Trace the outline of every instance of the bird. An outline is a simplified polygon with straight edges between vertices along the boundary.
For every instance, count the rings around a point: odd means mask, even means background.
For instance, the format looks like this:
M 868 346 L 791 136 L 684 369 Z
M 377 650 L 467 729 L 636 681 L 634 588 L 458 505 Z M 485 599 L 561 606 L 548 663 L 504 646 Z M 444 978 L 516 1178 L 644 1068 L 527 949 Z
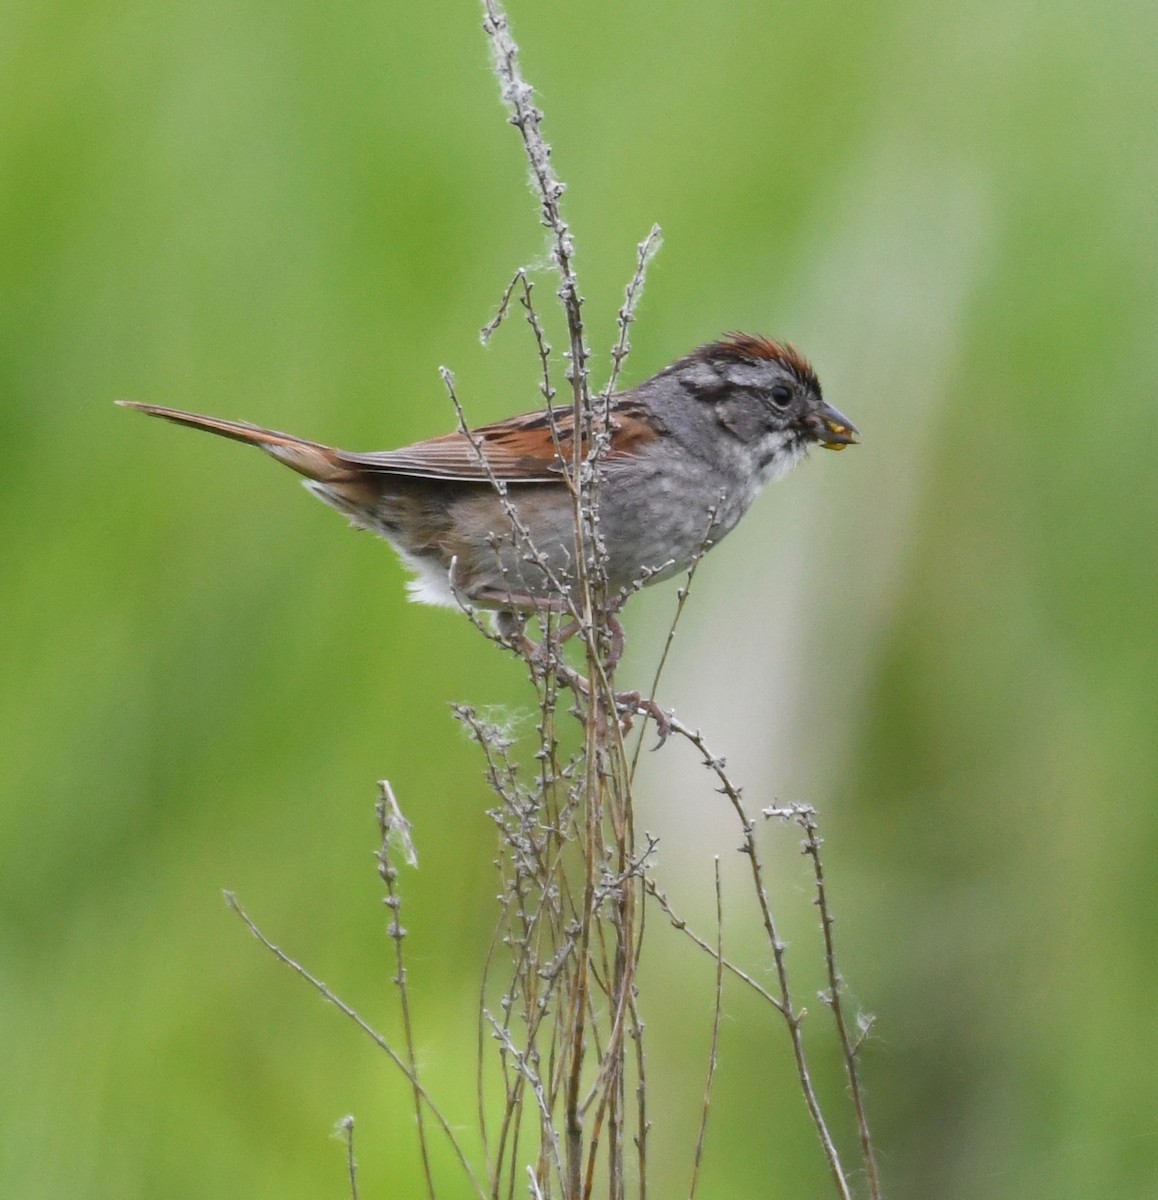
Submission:
M 578 459 L 573 407 L 549 407 L 387 451 L 350 452 L 245 422 L 230 420 L 124 399 L 122 405 L 171 422 L 256 446 L 301 475 L 312 494 L 389 542 L 415 577 L 408 587 L 415 601 L 454 607 L 467 605 L 517 619 L 573 604 L 578 579 L 574 467 L 591 449 L 581 427 Z M 681 573 L 736 526 L 766 484 L 781 478 L 804 459 L 813 445 L 838 451 L 861 440 L 852 422 L 824 400 L 817 375 L 808 360 L 789 343 L 746 333 L 729 333 L 684 355 L 639 385 L 594 402 L 595 428 L 605 416 L 605 434 L 594 456 L 594 501 L 604 577 L 609 593 L 626 597 L 636 588 Z

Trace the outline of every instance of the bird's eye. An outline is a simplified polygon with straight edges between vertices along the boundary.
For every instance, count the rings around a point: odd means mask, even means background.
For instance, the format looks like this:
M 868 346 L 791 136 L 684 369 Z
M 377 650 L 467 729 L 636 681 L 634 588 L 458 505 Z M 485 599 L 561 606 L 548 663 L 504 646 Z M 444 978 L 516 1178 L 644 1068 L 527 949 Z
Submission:
M 793 394 L 791 388 L 783 384 L 778 384 L 772 388 L 770 394 L 773 404 L 780 408 L 786 408 L 792 400 Z

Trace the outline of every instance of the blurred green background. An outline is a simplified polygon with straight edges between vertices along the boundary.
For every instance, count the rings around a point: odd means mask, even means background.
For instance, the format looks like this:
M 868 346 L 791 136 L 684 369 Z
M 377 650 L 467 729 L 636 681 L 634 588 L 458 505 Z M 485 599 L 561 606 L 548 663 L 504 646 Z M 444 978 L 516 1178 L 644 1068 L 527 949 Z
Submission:
M 359 450 L 395 445 L 451 427 L 436 367 L 450 365 L 476 422 L 535 406 L 535 359 L 517 324 L 484 351 L 476 339 L 512 269 L 546 256 L 515 132 L 504 123 L 475 4 L 7 1 L 0 10 L 0 822 L 0 1194 L 16 1197 L 308 1197 L 347 1194 L 333 1122 L 355 1112 L 364 1197 L 416 1194 L 419 1176 L 405 1089 L 367 1042 L 255 944 L 218 896 L 232 887 L 268 932 L 392 1033 L 397 1021 L 374 850 L 374 780 L 388 775 L 414 826 L 422 868 L 403 877 L 413 998 L 426 1078 L 458 1126 L 472 1126 L 476 982 L 493 923 L 495 841 L 478 756 L 447 715 L 451 699 L 522 712 L 529 694 L 521 672 L 453 614 L 408 605 L 392 553 L 301 493 L 289 473 L 251 452 L 113 409 L 120 396 L 248 419 Z M 1151 1197 L 1158 1193 L 1158 655 L 1154 380 L 1158 377 L 1158 10 L 1151 3 L 891 2 L 513 3 L 511 15 L 568 191 L 593 344 L 605 355 L 636 244 L 655 220 L 666 233 L 636 327 L 629 382 L 728 328 L 788 336 L 812 356 L 830 398 L 864 430 L 862 447 L 816 459 L 771 492 L 700 573 L 663 698 L 727 755 L 752 804 L 804 799 L 821 808 L 845 976 L 878 1023 L 864 1063 L 887 1193 L 892 1197 Z M 701 1197 L 829 1195 L 779 1027 L 739 990 L 730 991 Z M 711 1026 L 711 966 L 655 916 L 647 955 L 656 1196 L 685 1192 Z M 676 905 L 711 931 L 711 854 L 724 855 L 730 951 L 765 971 L 732 821 L 684 746 L 646 760 L 640 824 L 661 839 L 657 873 Z M 819 985 L 810 895 L 791 832 L 763 829 L 802 996 Z M 675 599 L 671 584 L 634 601 L 624 682 L 646 683 Z M 824 1016 L 814 1002 L 809 1034 L 847 1158 L 855 1158 Z M 467 1194 L 440 1155 L 443 1195 Z

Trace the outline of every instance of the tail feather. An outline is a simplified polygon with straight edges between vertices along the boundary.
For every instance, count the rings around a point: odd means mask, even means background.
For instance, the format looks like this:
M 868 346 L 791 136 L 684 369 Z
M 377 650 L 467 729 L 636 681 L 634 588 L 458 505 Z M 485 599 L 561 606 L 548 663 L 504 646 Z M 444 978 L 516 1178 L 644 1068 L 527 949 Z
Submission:
M 356 472 L 344 461 L 341 452 L 327 446 L 244 422 L 224 420 L 151 404 L 122 400 L 118 404 L 185 426 L 210 432 L 224 437 L 258 446 L 279 461 L 309 479 L 326 483 L 351 482 Z

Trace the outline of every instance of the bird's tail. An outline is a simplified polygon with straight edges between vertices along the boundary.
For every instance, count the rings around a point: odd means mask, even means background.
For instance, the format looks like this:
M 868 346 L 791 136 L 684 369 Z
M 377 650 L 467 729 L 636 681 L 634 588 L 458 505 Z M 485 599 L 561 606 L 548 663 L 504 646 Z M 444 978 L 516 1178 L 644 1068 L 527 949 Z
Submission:
M 118 404 L 183 425 L 258 446 L 276 459 L 310 480 L 331 484 L 350 483 L 356 474 L 350 463 L 343 461 L 342 453 L 330 447 L 247 423 L 220 419 L 135 401 L 121 400 Z

